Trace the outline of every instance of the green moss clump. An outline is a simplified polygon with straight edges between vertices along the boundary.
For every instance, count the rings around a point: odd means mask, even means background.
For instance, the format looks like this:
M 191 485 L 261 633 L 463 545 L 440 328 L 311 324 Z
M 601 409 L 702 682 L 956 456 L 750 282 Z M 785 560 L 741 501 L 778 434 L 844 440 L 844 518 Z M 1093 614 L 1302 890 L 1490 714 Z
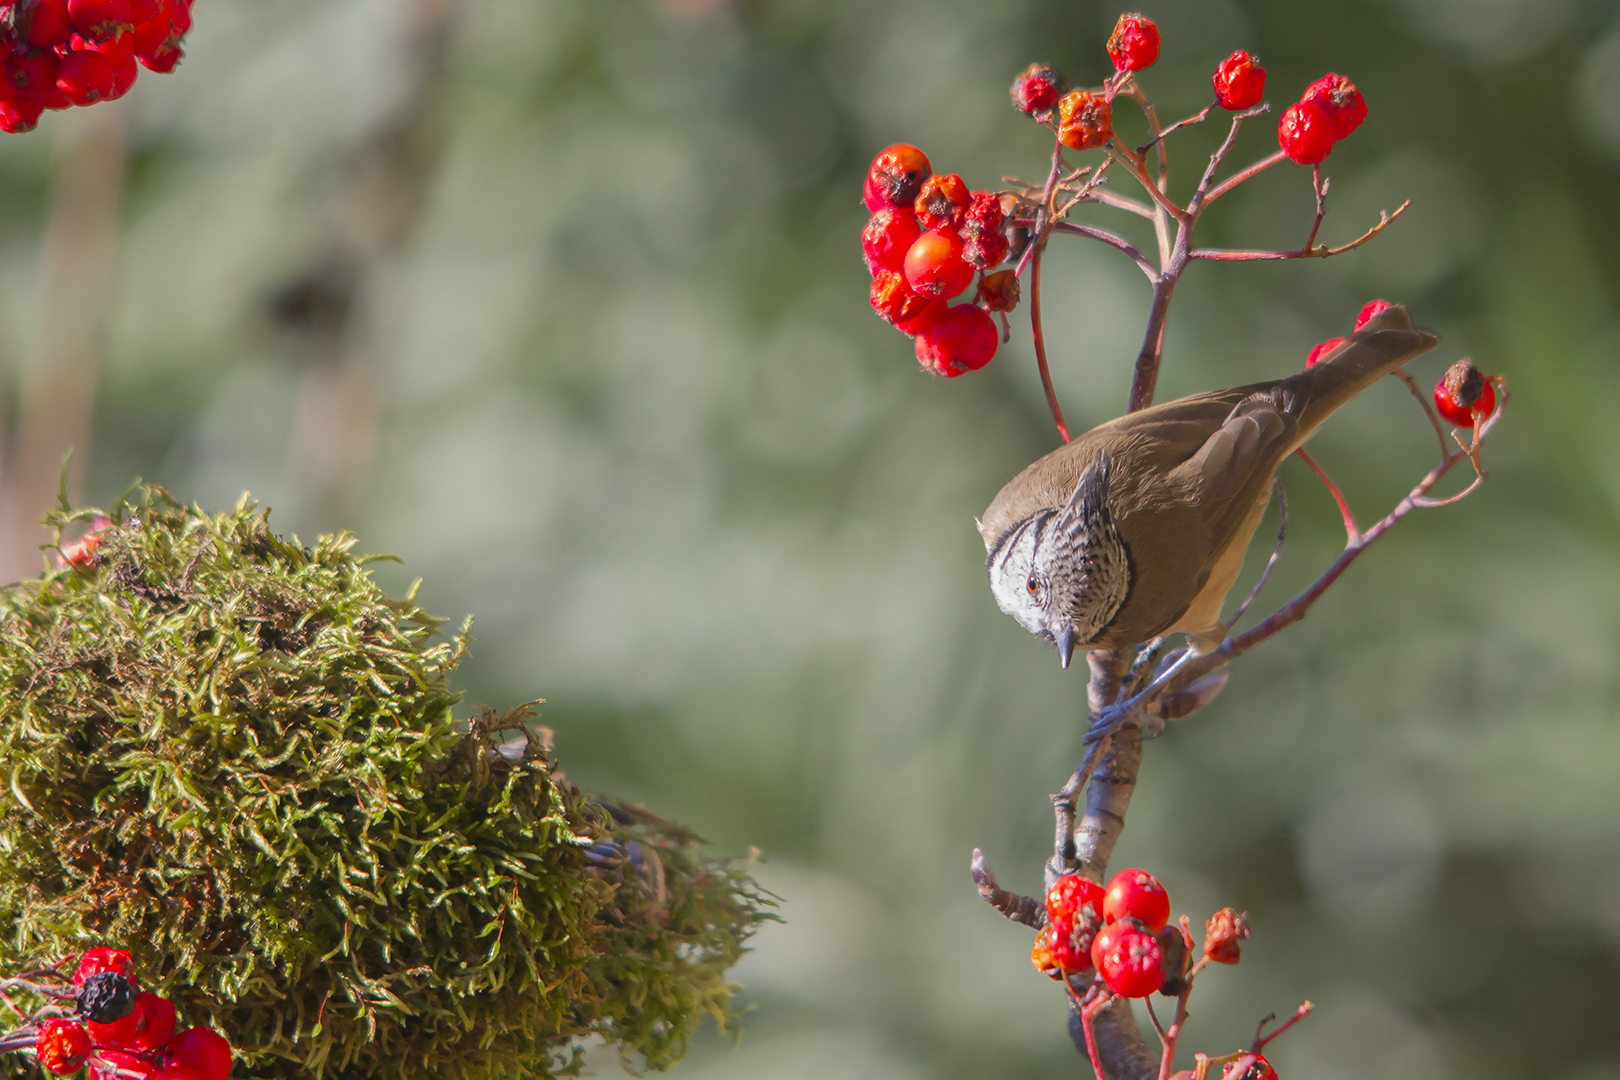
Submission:
M 132 949 L 144 985 L 174 998 L 185 1022 L 218 1027 L 242 1053 L 237 1076 L 544 1077 L 577 1070 L 579 1038 L 598 1034 L 654 1069 L 674 1063 L 705 1011 L 727 1028 L 734 1018 L 726 973 L 767 904 L 741 870 L 705 860 L 695 836 L 647 812 L 610 806 L 566 783 L 526 708 L 455 723 L 449 675 L 468 647 L 468 628 L 434 644 L 437 619 L 380 591 L 347 536 L 323 537 L 312 549 L 274 535 L 246 498 L 232 513 L 211 516 L 144 487 L 115 507 L 92 566 L 64 568 L 0 590 L 0 925 L 0 971 L 15 971 L 101 943 Z M 93 512 L 53 514 L 58 529 Z

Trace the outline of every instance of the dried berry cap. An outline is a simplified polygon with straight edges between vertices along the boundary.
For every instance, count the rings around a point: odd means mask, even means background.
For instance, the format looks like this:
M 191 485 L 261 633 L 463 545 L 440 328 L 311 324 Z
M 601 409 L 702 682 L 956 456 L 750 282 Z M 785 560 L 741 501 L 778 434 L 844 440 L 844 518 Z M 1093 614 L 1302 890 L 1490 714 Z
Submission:
M 913 208 L 923 230 L 949 229 L 960 225 L 973 200 L 972 192 L 958 174 L 932 175 L 922 183 Z
M 1491 381 L 1483 376 L 1466 357 L 1450 367 L 1434 389 L 1434 403 L 1441 416 L 1451 423 L 1464 428 L 1473 428 L 1476 414 L 1483 417 L 1494 413 L 1496 405 L 1495 391 Z
M 1058 72 L 1047 64 L 1036 63 L 1032 65 L 1014 80 L 1010 89 L 1011 97 L 1016 108 L 1027 115 L 1050 110 L 1070 88 L 1068 81 Z
M 1256 58 L 1246 51 L 1238 50 L 1218 65 L 1212 75 L 1212 81 L 1217 101 L 1223 109 L 1230 111 L 1243 111 L 1258 104 L 1263 94 L 1266 71 L 1259 64 Z
M 1059 141 L 1075 150 L 1086 150 L 1104 146 L 1113 136 L 1111 121 L 1111 106 L 1105 98 L 1085 90 L 1072 90 L 1058 102 L 1059 118 Z
M 78 1013 L 86 1019 L 98 1023 L 108 1023 L 130 1015 L 138 994 L 125 976 L 117 972 L 107 971 L 88 976 L 82 983 L 77 996 Z
M 1246 913 L 1239 913 L 1229 906 L 1215 913 L 1208 919 L 1202 948 L 1204 955 L 1213 961 L 1224 964 L 1237 964 L 1241 957 L 1241 940 L 1250 936 L 1250 928 Z
M 1116 69 L 1123 71 L 1136 71 L 1144 69 L 1156 61 L 1160 50 L 1160 34 L 1153 21 L 1140 13 L 1127 13 L 1120 16 L 1107 43 L 1107 50 Z

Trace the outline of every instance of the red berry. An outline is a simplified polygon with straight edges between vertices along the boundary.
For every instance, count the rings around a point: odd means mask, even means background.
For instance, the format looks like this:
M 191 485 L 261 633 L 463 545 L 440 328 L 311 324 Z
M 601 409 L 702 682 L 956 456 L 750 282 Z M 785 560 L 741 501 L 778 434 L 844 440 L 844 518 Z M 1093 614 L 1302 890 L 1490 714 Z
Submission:
M 911 210 L 923 183 L 931 174 L 931 166 L 926 156 L 916 147 L 905 144 L 895 144 L 881 151 L 872 161 L 865 181 L 865 203 L 868 209 L 874 212 L 885 207 L 894 207 Z
M 68 41 L 69 49 L 76 51 L 89 51 L 99 53 L 107 59 L 116 71 L 134 58 L 134 35 L 130 33 L 122 33 L 103 42 L 94 42 L 75 33 Z
M 1161 947 L 1154 934 L 1140 928 L 1133 920 L 1123 920 L 1107 925 L 1097 933 L 1092 945 L 1092 962 L 1110 989 L 1120 996 L 1135 998 L 1148 996 L 1161 987 L 1165 980 Z
M 1037 970 L 1054 978 L 1061 978 L 1060 970 L 1055 957 L 1055 944 L 1057 927 L 1050 923 L 1037 932 L 1031 951 L 1031 961 Z
M 1309 86 L 1301 98 L 1302 103 L 1309 102 L 1317 105 L 1331 119 L 1335 140 L 1346 138 L 1361 124 L 1369 113 L 1363 96 L 1353 83 L 1345 77 L 1330 73 Z
M 190 1028 L 175 1035 L 168 1045 L 164 1058 L 164 1067 L 171 1069 L 178 1065 L 190 1066 L 200 1072 L 204 1080 L 225 1080 L 230 1070 L 232 1057 L 230 1044 L 222 1035 L 208 1028 Z
M 109 100 L 116 100 L 126 94 L 133 85 L 138 75 L 138 66 L 132 55 L 128 60 L 115 65 L 115 72 L 113 88 Z
M 89 1032 L 96 1046 L 144 1052 L 159 1049 L 168 1042 L 174 1031 L 177 1020 L 176 1008 L 172 1002 L 156 994 L 148 992 L 139 995 L 131 1012 L 122 1018 L 106 1023 L 88 1022 Z
M 116 71 L 113 64 L 100 53 L 91 51 L 70 51 L 59 63 L 57 71 L 57 87 L 73 105 L 87 106 L 112 97 L 116 79 Z
M 1355 322 L 1355 329 L 1359 330 L 1375 317 L 1392 306 L 1389 302 L 1379 299 L 1368 302 L 1361 310 Z
M 1463 428 L 1473 428 L 1476 417 L 1489 417 L 1496 409 L 1496 396 L 1492 382 L 1484 377 L 1470 361 L 1463 359 L 1450 367 L 1434 389 L 1434 403 L 1441 416 L 1449 422 Z
M 968 208 L 972 205 L 972 194 L 960 176 L 956 174 L 936 175 L 924 180 L 914 204 L 914 209 L 921 227 L 928 230 L 941 230 L 953 228 L 961 224 Z
M 1279 145 L 1290 159 L 1299 164 L 1317 164 L 1331 153 L 1335 138 L 1333 120 L 1320 106 L 1311 102 L 1298 102 L 1288 107 L 1280 118 L 1278 130 Z
M 154 72 L 164 74 L 172 72 L 183 57 L 183 52 L 172 33 L 163 43 L 152 49 L 143 50 L 137 49 L 136 56 L 141 65 Z
M 35 1049 L 36 1056 L 40 1064 L 51 1072 L 60 1075 L 76 1072 L 83 1066 L 92 1049 L 90 1036 L 81 1024 L 60 1018 L 51 1018 L 40 1022 Z
M 874 274 L 870 297 L 872 306 L 881 316 L 906 334 L 913 335 L 930 326 L 945 309 L 946 301 L 939 297 L 928 297 L 917 293 L 906 283 L 904 275 L 897 271 L 881 270 Z
M 110 972 L 122 975 L 133 983 L 133 960 L 130 951 L 105 947 L 94 947 L 84 953 L 71 981 L 75 987 L 80 986 L 89 976 Z M 85 535 L 98 532 L 110 525 L 110 521 L 102 515 L 96 515 L 92 520 L 90 532 Z
M 901 270 L 906 253 L 921 231 L 914 214 L 909 211 L 895 208 L 884 208 L 874 213 L 862 233 L 863 250 L 869 271 L 874 273 L 879 269 L 897 271 Z
M 963 259 L 963 242 L 955 232 L 931 230 L 920 234 L 908 250 L 903 261 L 903 271 L 907 282 L 915 292 L 928 296 L 953 297 L 972 283 L 974 271 Z
M 44 109 L 43 103 L 25 98 L 15 92 L 7 81 L 0 80 L 0 122 L 0 129 L 8 133 L 23 133 L 33 130 Z
M 1153 21 L 1140 13 L 1127 13 L 1120 16 L 1106 47 L 1116 69 L 1124 71 L 1138 71 L 1152 65 L 1158 57 L 1160 49 L 1160 34 Z
M 1114 136 L 1111 124 L 1111 107 L 1105 98 L 1085 90 L 1074 90 L 1065 95 L 1059 102 L 1059 141 L 1075 150 L 1085 150 L 1103 146 Z
M 1278 1075 L 1264 1055 L 1254 1055 L 1255 1060 L 1246 1068 L 1239 1070 L 1240 1062 L 1234 1062 L 1224 1068 L 1221 1080 L 1278 1080 Z
M 1344 343 L 1347 339 L 1343 337 L 1337 337 L 1320 342 L 1307 355 L 1306 368 L 1313 366 L 1330 353 Z
M 126 1051 L 99 1048 L 90 1063 L 90 1072 L 93 1080 L 127 1080 L 152 1077 L 159 1071 L 159 1067 L 144 1056 Z
M 1027 115 L 1050 110 L 1070 87 L 1067 80 L 1059 73 L 1048 65 L 1037 63 L 1032 65 L 1015 79 L 1011 87 L 1011 95 L 1016 108 Z
M 1243 111 L 1258 104 L 1263 94 L 1266 71 L 1251 54 L 1243 50 L 1238 50 L 1217 66 L 1212 77 L 1215 95 L 1221 107 L 1229 111 Z
M 1208 919 L 1202 948 L 1205 955 L 1215 962 L 1226 964 L 1237 964 L 1241 957 L 1241 940 L 1249 937 L 1250 931 L 1246 913 L 1237 913 L 1232 907 L 1225 907 L 1215 913 Z
M 1064 918 L 1073 919 L 1082 908 L 1089 905 L 1095 917 L 1101 917 L 1105 892 L 1102 886 L 1076 873 L 1070 873 L 1060 876 L 1048 892 L 1045 902 L 1049 918 L 1054 919 Z
M 68 14 L 67 0 L 22 0 L 13 9 L 13 19 L 19 38 L 29 45 L 41 48 L 51 48 L 67 41 L 74 30 Z
M 977 269 L 984 270 L 998 265 L 1007 259 L 1010 251 L 1010 243 L 1002 233 L 989 233 L 965 241 L 963 251 L 963 259 L 970 266 Z
M 89 40 L 99 42 L 131 29 L 131 0 L 67 0 L 68 14 L 76 31 Z
M 173 1065 L 165 1068 L 158 1072 L 151 1074 L 150 1080 L 209 1080 L 199 1068 L 187 1065 Z
M 6 63 L 5 74 L 12 89 L 19 95 L 30 100 L 39 102 L 49 107 L 58 94 L 55 82 L 58 57 L 52 52 L 31 53 L 13 53 Z
M 947 309 L 931 327 L 916 336 L 915 354 L 924 368 L 935 374 L 950 378 L 984 367 L 993 358 L 999 344 L 999 333 L 993 318 L 981 308 L 971 304 L 960 304 Z
M 1135 918 L 1155 933 L 1167 924 L 1170 913 L 1170 902 L 1167 892 L 1158 880 L 1144 870 L 1132 868 L 1121 871 L 1112 878 L 1107 887 L 1102 912 L 1105 921 L 1112 923 L 1120 919 Z
M 1055 962 L 1062 971 L 1072 973 L 1091 971 L 1093 967 L 1091 948 L 1100 924 L 1095 920 L 1065 917 L 1056 919 L 1051 923 L 1052 933 L 1052 954 Z
M 964 238 L 972 238 L 994 233 L 999 233 L 1004 223 L 1004 216 L 1001 206 L 1001 196 L 992 192 L 982 191 L 972 193 L 970 204 L 964 214 L 960 231 Z

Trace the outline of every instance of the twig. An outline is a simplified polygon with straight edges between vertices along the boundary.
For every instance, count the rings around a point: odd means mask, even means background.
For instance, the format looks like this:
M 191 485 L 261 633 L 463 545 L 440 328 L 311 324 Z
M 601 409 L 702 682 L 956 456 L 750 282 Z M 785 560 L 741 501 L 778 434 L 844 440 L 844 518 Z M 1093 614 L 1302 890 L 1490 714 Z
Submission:
M 1136 153 L 1145 154 L 1147 150 L 1161 144 L 1169 134 L 1184 127 L 1202 123 L 1219 103 L 1213 102 L 1198 113 L 1176 122 L 1154 135 L 1149 142 L 1137 148 Z
M 1326 197 L 1330 181 L 1323 181 L 1320 170 L 1320 163 L 1315 163 L 1313 167 L 1312 181 L 1316 204 L 1316 215 L 1310 235 L 1305 246 L 1305 250 L 1311 250 L 1314 246 L 1321 224 L 1326 212 Z
M 1296 1013 L 1269 1035 L 1261 1038 L 1257 1029 L 1256 1039 L 1253 1045 L 1253 1052 L 1259 1053 L 1271 1042 L 1280 1036 L 1291 1027 L 1307 1016 L 1314 1008 L 1313 1002 L 1306 1000 L 1296 1009 Z
M 1313 471 L 1329 490 L 1340 510 L 1347 536 L 1347 545 L 1352 545 L 1359 541 L 1361 533 L 1353 514 L 1345 498 L 1326 472 L 1301 448 L 1294 452 Z
M 1192 259 L 1227 261 L 1270 261 L 1312 257 L 1323 258 L 1345 253 L 1361 246 L 1379 234 L 1407 209 L 1412 204 L 1407 200 L 1393 212 L 1380 212 L 1380 221 L 1359 237 L 1349 243 L 1335 247 L 1310 247 L 1289 251 L 1242 251 L 1226 249 L 1193 249 L 1188 257 Z
M 1403 370 L 1398 370 L 1392 373 L 1405 384 L 1419 404 L 1431 424 L 1439 442 L 1441 456 L 1443 457 L 1448 453 L 1449 449 L 1440 419 L 1436 413 L 1429 397 L 1424 394 L 1416 382 Z
M 1047 924 L 1047 916 L 1044 905 L 1040 900 L 1015 894 L 1000 887 L 981 850 L 975 847 L 970 865 L 972 875 L 981 897 L 1009 919 L 1038 930 Z
M 1042 385 L 1048 406 L 1062 441 L 1067 444 L 1072 438 L 1059 404 L 1051 378 L 1045 345 L 1040 309 L 1041 257 L 1049 230 L 1044 230 L 1033 242 L 1035 249 L 1030 265 L 1030 292 L 1029 307 L 1032 331 L 1032 339 Z
M 1286 154 L 1279 150 L 1263 159 L 1249 166 L 1222 182 L 1209 192 L 1202 202 L 1202 206 L 1206 206 L 1257 174 L 1286 159 Z
M 1263 103 L 1257 107 L 1233 116 L 1227 136 L 1223 143 L 1211 157 L 1188 208 L 1191 213 L 1198 214 L 1214 198 L 1209 193 L 1209 187 L 1219 166 L 1234 144 L 1242 121 L 1269 111 L 1269 106 Z M 1257 173 L 1264 165 L 1255 167 Z M 1232 186 L 1242 181 L 1237 179 Z
M 1087 225 L 1064 221 L 1053 225 L 1053 231 L 1085 236 L 1092 238 L 1116 248 L 1132 258 L 1152 282 L 1157 276 L 1158 268 L 1133 245 L 1113 233 Z

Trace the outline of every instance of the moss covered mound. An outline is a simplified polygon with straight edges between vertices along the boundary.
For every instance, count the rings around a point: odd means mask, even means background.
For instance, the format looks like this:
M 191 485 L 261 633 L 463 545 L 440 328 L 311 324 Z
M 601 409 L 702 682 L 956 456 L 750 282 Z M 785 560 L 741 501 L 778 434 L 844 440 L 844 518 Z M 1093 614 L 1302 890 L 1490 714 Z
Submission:
M 726 973 L 762 914 L 762 899 L 739 870 L 704 860 L 694 836 L 647 812 L 606 805 L 565 782 L 526 709 L 455 722 L 449 676 L 468 645 L 467 627 L 446 641 L 412 600 L 385 597 L 346 536 L 324 537 L 311 548 L 277 536 L 246 499 L 234 512 L 211 516 L 145 487 L 115 506 L 92 563 L 51 572 L 0 591 L 0 926 L 0 972 L 102 943 L 132 949 L 144 984 L 175 999 L 186 1022 L 217 1026 L 244 1054 L 235 1076 L 539 1077 L 570 1071 L 579 1037 L 597 1033 L 655 1069 L 674 1062 L 705 1011 L 726 1027 L 733 1019 Z M 88 510 L 54 515 L 59 529 L 91 516 Z

